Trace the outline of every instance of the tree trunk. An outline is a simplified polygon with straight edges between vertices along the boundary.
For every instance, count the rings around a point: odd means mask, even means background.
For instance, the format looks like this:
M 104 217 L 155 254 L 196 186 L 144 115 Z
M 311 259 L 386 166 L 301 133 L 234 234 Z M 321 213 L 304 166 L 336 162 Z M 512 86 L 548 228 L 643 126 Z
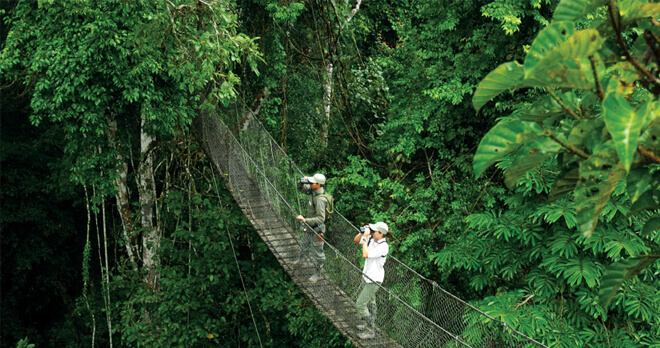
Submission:
M 141 225 L 143 230 L 142 237 L 142 250 L 143 266 L 147 269 L 147 273 L 144 279 L 150 288 L 157 291 L 158 287 L 158 277 L 157 267 L 159 263 L 158 252 L 160 244 L 160 232 L 154 223 L 154 204 L 156 196 L 155 191 L 155 183 L 153 169 L 153 152 L 150 150 L 154 140 L 145 130 L 145 121 L 143 118 L 141 128 L 141 161 L 139 167 L 137 178 L 137 182 L 139 194 Z
M 325 69 L 325 75 L 324 89 L 323 106 L 325 121 L 322 127 L 320 138 L 323 146 L 328 146 L 328 136 L 330 121 L 330 115 L 332 99 L 333 72 L 334 67 L 331 59 L 327 61 Z
M 251 107 L 244 106 L 244 111 L 238 128 L 242 131 L 249 129 L 254 120 L 260 112 L 267 99 L 269 95 L 270 89 L 266 86 L 261 93 L 256 97 Z
M 113 116 L 108 119 L 108 139 L 111 146 L 115 151 L 117 160 L 119 164 L 117 171 L 119 175 L 114 181 L 117 188 L 116 199 L 117 203 L 117 207 L 122 224 L 122 234 L 130 263 L 136 271 L 138 268 L 138 254 L 136 248 L 136 244 L 135 227 L 131 220 L 132 211 L 130 207 L 129 192 L 127 180 L 128 174 L 128 165 L 121 154 L 116 138 L 117 124 Z

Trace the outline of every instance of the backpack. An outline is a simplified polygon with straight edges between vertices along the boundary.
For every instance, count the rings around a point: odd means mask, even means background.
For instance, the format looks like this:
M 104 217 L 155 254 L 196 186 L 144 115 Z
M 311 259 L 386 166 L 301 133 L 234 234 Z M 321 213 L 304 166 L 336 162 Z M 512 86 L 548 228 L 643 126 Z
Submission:
M 326 192 L 326 193 L 321 194 L 315 199 L 319 199 L 321 197 L 325 197 L 327 202 L 327 211 L 326 222 L 329 221 L 329 220 L 334 212 L 334 197 Z M 314 204 L 316 204 L 316 200 L 314 200 Z

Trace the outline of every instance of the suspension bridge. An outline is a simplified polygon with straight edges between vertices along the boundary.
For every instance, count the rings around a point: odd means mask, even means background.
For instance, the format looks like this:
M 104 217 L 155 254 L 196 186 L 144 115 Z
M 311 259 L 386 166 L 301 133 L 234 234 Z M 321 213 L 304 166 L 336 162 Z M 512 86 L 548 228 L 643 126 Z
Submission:
M 300 252 L 301 228 L 296 216 L 305 212 L 305 203 L 294 183 L 304 174 L 274 140 L 259 121 L 253 118 L 233 121 L 231 125 L 216 116 L 201 114 L 196 118 L 193 128 L 196 136 L 242 210 L 280 264 L 295 283 L 340 332 L 358 347 L 547 347 L 537 341 L 453 295 L 390 255 L 385 266 L 385 279 L 378 291 L 375 320 L 377 328 L 375 338 L 366 340 L 359 339 L 357 326 L 362 323 L 354 305 L 361 285 L 361 254 L 352 238 L 360 231 L 337 211 L 327 226 L 325 250 L 326 259 L 321 280 L 313 284 L 306 282 L 312 273 L 312 268 L 293 268 L 290 264 Z

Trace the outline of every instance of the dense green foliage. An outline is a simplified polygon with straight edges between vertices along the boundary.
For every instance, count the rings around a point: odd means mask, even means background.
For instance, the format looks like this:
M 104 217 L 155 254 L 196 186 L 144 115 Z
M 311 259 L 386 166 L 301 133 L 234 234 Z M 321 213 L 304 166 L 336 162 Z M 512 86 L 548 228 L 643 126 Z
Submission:
M 213 173 L 206 158 L 187 129 L 201 109 L 214 109 L 221 114 L 261 120 L 306 173 L 325 171 L 339 210 L 357 224 L 381 219 L 391 224 L 393 253 L 420 273 L 524 333 L 553 346 L 656 346 L 660 339 L 660 288 L 657 221 L 657 199 L 657 121 L 655 82 L 622 58 L 617 32 L 646 71 L 657 79 L 660 47 L 657 21 L 658 5 L 639 0 L 613 1 L 615 26 L 604 1 L 498 0 L 279 1 L 275 0 L 232 1 L 43 0 L 6 3 L 0 69 L 2 81 L 2 338 L 2 348 L 33 343 L 42 346 L 122 346 L 345 346 L 349 345 L 288 279 Z M 609 307 L 600 298 L 614 293 Z M 557 73 L 561 80 L 548 80 L 547 73 Z
M 201 107 L 211 108 L 234 99 L 239 79 L 233 71 L 243 62 L 249 69 L 258 59 L 255 40 L 236 32 L 236 15 L 229 4 L 195 6 L 185 3 L 125 1 L 23 1 L 9 8 L 4 20 L 8 31 L 2 54 L 3 97 L 2 176 L 2 250 L 2 347 L 13 347 L 21 340 L 43 346 L 61 347 L 86 345 L 165 346 L 259 345 L 258 331 L 268 346 L 303 346 L 324 341 L 326 346 L 344 346 L 345 340 L 291 283 L 233 204 L 227 191 L 213 179 L 210 168 L 186 128 Z M 147 207 L 155 207 L 155 218 L 149 222 L 143 217 Z M 154 251 L 157 256 L 147 260 L 148 251 Z M 143 183 L 154 179 L 153 189 Z M 249 312 L 247 298 L 256 310 Z M 151 140 L 147 149 L 140 145 Z M 240 275 L 245 279 L 245 294 Z

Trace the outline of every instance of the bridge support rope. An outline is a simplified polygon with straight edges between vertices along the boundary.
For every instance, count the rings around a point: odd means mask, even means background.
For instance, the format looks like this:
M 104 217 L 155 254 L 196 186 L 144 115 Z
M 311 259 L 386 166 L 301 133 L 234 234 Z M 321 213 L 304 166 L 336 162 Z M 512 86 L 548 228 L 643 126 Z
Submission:
M 313 285 L 306 282 L 313 271 L 309 268 L 293 268 L 290 264 L 300 251 L 300 228 L 295 216 L 305 211 L 294 184 L 302 174 L 293 162 L 255 119 L 244 125 L 228 125 L 218 117 L 202 114 L 196 118 L 192 129 L 242 210 L 281 265 L 295 283 L 314 303 L 319 310 L 349 339 L 358 347 L 541 347 L 545 346 L 454 296 L 434 283 L 423 277 L 392 256 L 388 257 L 385 280 L 377 295 L 376 338 L 367 340 L 359 339 L 357 325 L 362 323 L 355 309 L 355 302 L 361 283 L 361 255 L 352 240 L 358 229 L 338 213 L 327 226 L 326 241 L 326 260 L 322 279 Z

